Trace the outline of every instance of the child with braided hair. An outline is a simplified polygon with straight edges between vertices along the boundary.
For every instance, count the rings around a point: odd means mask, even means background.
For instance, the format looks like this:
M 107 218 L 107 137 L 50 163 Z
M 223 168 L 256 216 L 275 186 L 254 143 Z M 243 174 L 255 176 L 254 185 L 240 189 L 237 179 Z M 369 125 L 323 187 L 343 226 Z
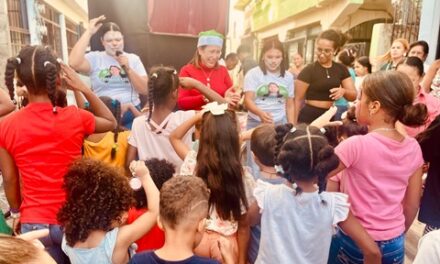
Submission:
M 177 100 L 179 80 L 176 69 L 169 67 L 153 67 L 150 73 L 148 87 L 148 112 L 144 115 L 135 118 L 133 122 L 131 134 L 128 140 L 129 144 L 127 154 L 126 166 L 137 157 L 141 160 L 147 160 L 152 158 L 165 159 L 169 161 L 179 169 L 182 161 L 177 155 L 172 148 L 168 138 L 170 132 L 186 120 L 195 115 L 195 111 L 180 111 L 172 112 L 175 108 Z M 184 142 L 189 146 L 191 143 L 191 137 L 192 131 L 186 134 Z
M 130 131 L 121 126 L 121 103 L 116 99 L 105 96 L 99 97 L 112 113 L 117 122 L 117 125 L 114 130 L 104 133 L 96 133 L 89 136 L 84 140 L 83 148 L 84 152 L 84 157 L 92 158 L 100 160 L 112 165 L 123 170 L 125 167 L 125 163 L 128 144 L 128 138 Z
M 195 110 L 173 112 L 176 106 L 178 95 L 178 90 L 179 84 L 183 87 L 194 87 L 200 91 L 206 97 L 211 100 L 222 102 L 227 102 L 225 99 L 199 81 L 189 77 L 178 77 L 177 72 L 173 67 L 152 67 L 149 78 L 148 99 L 148 112 L 144 115 L 136 118 L 133 122 L 131 134 L 128 141 L 129 143 L 126 166 L 137 157 L 141 160 L 145 160 L 153 158 L 166 159 L 176 166 L 176 171 L 180 171 L 180 167 L 183 162 L 175 152 L 169 141 L 169 135 L 174 129 L 187 120 L 195 115 Z M 183 141 L 187 146 L 191 146 L 191 137 L 193 128 L 184 135 Z
M 5 74 L 5 82 L 12 100 L 14 95 L 14 82 L 15 74 L 20 82 L 27 87 L 29 103 L 27 106 L 5 118 L 0 124 L 0 165 L 3 176 L 6 195 L 12 213 L 14 231 L 19 232 L 21 222 L 21 233 L 49 227 L 50 235 L 41 239 L 46 248 L 54 259 L 59 263 L 65 263 L 65 256 L 62 252 L 60 246 L 62 234 L 56 216 L 58 211 L 65 199 L 65 194 L 61 187 L 65 173 L 73 160 L 81 157 L 81 147 L 85 136 L 97 132 L 105 132 L 113 129 L 117 123 L 111 113 L 93 92 L 81 82 L 78 75 L 71 69 L 60 62 L 49 48 L 40 46 L 25 46 L 17 56 L 8 59 Z M 62 78 L 70 89 L 82 92 L 95 110 L 95 116 L 88 112 L 74 106 L 62 107 L 57 106 L 57 89 Z
M 255 263 L 327 263 L 329 250 L 334 226 L 339 224 L 359 245 L 363 249 L 366 256 L 366 263 L 378 263 L 379 257 L 379 250 L 373 241 L 350 213 L 347 195 L 339 193 L 330 193 L 324 192 L 326 175 L 338 166 L 338 159 L 333 150 L 320 130 L 315 127 L 302 125 L 295 127 L 291 124 L 276 126 L 276 139 L 277 143 L 275 148 L 276 166 L 280 174 L 292 183 L 296 184 L 296 190 L 284 184 L 274 185 L 258 180 L 254 193 L 256 203 L 252 204 L 249 210 L 251 225 L 261 222 L 261 238 L 259 252 Z

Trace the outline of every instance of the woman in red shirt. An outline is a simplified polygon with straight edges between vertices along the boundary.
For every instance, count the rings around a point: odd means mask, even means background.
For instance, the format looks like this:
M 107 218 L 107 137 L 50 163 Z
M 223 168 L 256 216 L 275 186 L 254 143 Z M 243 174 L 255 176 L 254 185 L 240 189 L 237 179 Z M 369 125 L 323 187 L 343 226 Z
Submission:
M 231 88 L 233 84 L 226 67 L 219 65 L 218 61 L 219 61 L 223 44 L 223 35 L 213 30 L 212 30 L 199 33 L 199 37 L 197 45 L 197 49 L 195 54 L 191 61 L 181 69 L 179 76 L 182 77 L 190 77 L 199 81 L 223 97 L 228 97 L 227 101 L 233 105 L 239 101 L 239 95 L 232 95 L 234 92 Z M 201 107 L 210 101 L 195 87 L 193 88 L 184 88 L 180 87 L 178 97 L 178 108 L 182 110 L 201 110 Z

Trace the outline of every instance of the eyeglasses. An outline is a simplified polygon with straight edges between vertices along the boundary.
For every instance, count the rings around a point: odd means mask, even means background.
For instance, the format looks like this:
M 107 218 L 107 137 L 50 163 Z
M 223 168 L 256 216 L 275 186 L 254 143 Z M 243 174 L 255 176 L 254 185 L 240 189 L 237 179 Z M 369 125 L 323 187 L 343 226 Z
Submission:
M 324 53 L 323 54 L 329 55 L 333 53 L 333 49 L 327 49 L 317 48 L 315 49 L 316 53 L 320 54 Z

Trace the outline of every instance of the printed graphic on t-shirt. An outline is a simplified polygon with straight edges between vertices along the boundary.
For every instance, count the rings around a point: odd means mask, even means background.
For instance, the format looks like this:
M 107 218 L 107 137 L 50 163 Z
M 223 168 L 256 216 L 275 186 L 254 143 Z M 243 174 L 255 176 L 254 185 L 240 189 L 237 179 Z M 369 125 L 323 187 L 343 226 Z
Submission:
M 286 87 L 273 82 L 270 83 L 266 85 L 261 86 L 256 89 L 256 95 L 260 100 L 270 102 L 276 102 L 283 103 L 284 99 L 288 97 L 288 91 Z
M 122 70 L 119 66 L 113 65 L 112 65 L 107 69 L 103 69 L 99 71 L 98 76 L 100 80 L 104 83 L 108 84 L 109 86 L 116 85 L 121 85 L 121 83 L 129 83 L 128 75 L 127 74 L 123 68 Z

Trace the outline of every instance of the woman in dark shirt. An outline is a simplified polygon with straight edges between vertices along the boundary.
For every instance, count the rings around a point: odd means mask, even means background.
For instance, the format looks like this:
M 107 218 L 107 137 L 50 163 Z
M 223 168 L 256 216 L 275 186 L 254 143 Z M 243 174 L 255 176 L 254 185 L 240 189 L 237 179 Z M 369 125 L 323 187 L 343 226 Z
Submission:
M 433 230 L 440 229 L 440 202 L 439 204 L 440 196 L 440 165 L 439 161 L 440 157 L 440 114 L 430 125 L 426 130 L 417 136 L 419 142 L 422 150 L 425 162 L 429 163 L 429 167 L 424 191 L 422 196 L 418 218 L 419 221 L 426 224 L 424 234 Z
M 349 101 L 356 100 L 356 92 L 353 81 L 346 67 L 333 61 L 334 56 L 345 43 L 347 39 L 345 35 L 332 29 L 321 32 L 317 40 L 315 53 L 317 60 L 312 64 L 310 64 L 303 69 L 295 82 L 295 121 L 301 123 L 310 123 L 331 107 L 335 101 L 343 97 Z M 305 106 L 300 110 L 304 98 L 305 99 Z

